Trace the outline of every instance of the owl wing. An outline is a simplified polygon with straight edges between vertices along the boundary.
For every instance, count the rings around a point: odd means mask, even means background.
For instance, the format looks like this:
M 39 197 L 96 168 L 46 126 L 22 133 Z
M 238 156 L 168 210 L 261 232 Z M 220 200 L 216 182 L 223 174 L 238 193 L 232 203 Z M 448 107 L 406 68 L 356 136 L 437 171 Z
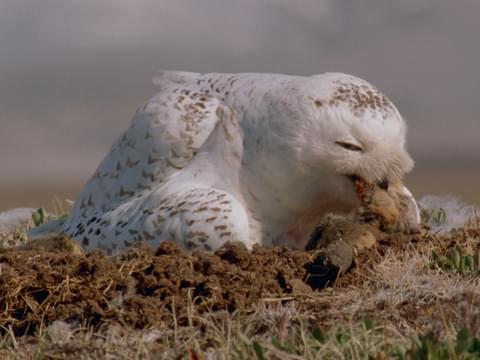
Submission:
M 191 80 L 197 74 L 191 73 L 165 72 L 155 79 L 155 83 L 160 86 L 160 92 L 139 109 L 134 116 L 128 129 L 119 137 L 84 188 L 77 200 L 72 211 L 72 219 L 80 214 L 85 218 L 95 210 L 107 211 L 132 198 L 152 189 L 176 174 L 190 162 L 215 127 L 218 121 L 216 110 L 221 104 L 220 100 L 206 93 L 197 90 Z M 188 83 L 184 80 L 185 76 L 189 78 Z

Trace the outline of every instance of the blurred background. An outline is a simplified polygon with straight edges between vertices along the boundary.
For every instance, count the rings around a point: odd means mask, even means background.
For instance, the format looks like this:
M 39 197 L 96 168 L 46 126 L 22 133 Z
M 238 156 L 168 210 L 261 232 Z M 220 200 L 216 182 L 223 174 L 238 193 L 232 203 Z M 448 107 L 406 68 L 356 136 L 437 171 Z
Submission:
M 0 8 L 0 210 L 21 206 L 50 206 L 54 197 L 73 199 L 94 170 L 114 140 L 127 126 L 136 108 L 156 92 L 150 81 L 159 68 L 203 72 L 274 72 L 303 75 L 334 71 L 350 73 L 368 80 L 388 95 L 406 119 L 409 127 L 408 148 L 417 165 L 406 181 L 417 197 L 427 194 L 454 194 L 469 203 L 480 203 L 480 0 L 301 0 L 245 0 L 239 1 L 207 0 L 85 0 L 81 1 L 51 0 L 2 0 Z

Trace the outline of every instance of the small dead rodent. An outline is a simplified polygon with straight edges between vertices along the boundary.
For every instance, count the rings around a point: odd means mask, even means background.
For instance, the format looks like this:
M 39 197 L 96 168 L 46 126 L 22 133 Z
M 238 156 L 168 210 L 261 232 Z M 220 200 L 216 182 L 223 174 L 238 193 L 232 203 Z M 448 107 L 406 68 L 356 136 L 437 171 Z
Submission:
M 412 219 L 414 210 L 411 195 L 405 194 L 405 188 L 402 183 L 397 182 L 390 185 L 387 190 L 381 188 L 377 186 L 373 186 L 366 192 L 361 206 L 355 214 L 355 220 L 365 223 L 369 223 L 377 227 L 382 231 L 387 233 L 400 232 L 407 232 L 414 233 L 419 231 L 419 226 Z
M 409 231 L 408 206 L 408 200 L 402 190 L 404 185 L 400 183 L 392 185 L 386 190 L 374 185 L 362 184 L 361 194 L 362 206 L 355 212 L 348 215 L 338 215 L 330 214 L 325 217 L 312 234 L 305 250 L 312 250 L 317 249 L 322 252 L 326 260 L 334 266 L 338 267 L 340 274 L 346 271 L 351 265 L 355 256 L 374 246 L 382 233 L 389 233 L 399 231 Z

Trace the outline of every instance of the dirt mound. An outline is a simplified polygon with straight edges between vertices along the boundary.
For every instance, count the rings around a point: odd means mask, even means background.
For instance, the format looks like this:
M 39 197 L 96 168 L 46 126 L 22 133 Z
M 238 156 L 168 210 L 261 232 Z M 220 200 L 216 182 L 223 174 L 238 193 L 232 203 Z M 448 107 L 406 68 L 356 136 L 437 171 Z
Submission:
M 82 256 L 67 253 L 32 250 L 4 251 L 0 253 L 0 325 L 5 329 L 12 328 L 16 335 L 33 334 L 43 324 L 48 324 L 55 320 L 61 320 L 94 326 L 113 321 L 139 328 L 162 324 L 172 326 L 173 313 L 179 326 L 189 321 L 189 310 L 201 315 L 204 311 L 226 310 L 230 312 L 247 307 L 263 299 L 304 295 L 313 291 L 305 282 L 312 276 L 321 277 L 326 268 L 319 266 L 318 253 L 291 250 L 279 247 L 267 248 L 256 246 L 251 253 L 241 244 L 227 244 L 213 254 L 197 252 L 190 255 L 172 243 L 164 242 L 155 252 L 146 246 L 133 249 L 123 255 L 108 256 L 98 251 Z
M 428 233 L 411 235 L 401 233 L 389 234 L 375 231 L 376 245 L 359 253 L 357 244 L 347 244 L 354 253 L 352 261 L 356 271 L 342 269 L 343 264 L 331 262 L 345 252 L 337 246 L 333 247 L 330 255 L 325 253 L 331 246 L 309 251 L 300 251 L 279 247 L 266 247 L 256 246 L 250 252 L 240 243 L 226 244 L 213 254 L 197 251 L 190 254 L 171 242 L 163 242 L 155 252 L 146 245 L 136 247 L 123 254 L 110 256 L 100 251 L 85 254 L 48 247 L 44 249 L 33 246 L 0 251 L 0 329 L 12 329 L 16 335 L 34 334 L 37 330 L 57 320 L 61 320 L 94 327 L 113 322 L 135 328 L 143 328 L 160 325 L 170 327 L 192 324 L 196 315 L 211 311 L 224 310 L 231 312 L 244 309 L 248 310 L 254 304 L 264 301 L 279 301 L 305 298 L 314 291 L 335 283 L 335 287 L 346 287 L 360 281 L 363 270 L 373 271 L 387 251 L 404 249 L 413 243 L 425 243 L 429 241 Z M 473 235 L 464 233 L 465 240 Z

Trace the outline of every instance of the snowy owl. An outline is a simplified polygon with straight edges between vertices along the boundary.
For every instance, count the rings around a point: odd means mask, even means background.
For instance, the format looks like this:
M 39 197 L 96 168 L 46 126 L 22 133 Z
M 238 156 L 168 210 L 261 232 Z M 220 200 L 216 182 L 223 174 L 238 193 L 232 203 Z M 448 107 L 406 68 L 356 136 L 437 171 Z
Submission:
M 347 213 L 358 207 L 360 202 L 355 184 L 360 180 L 386 187 L 390 183 L 399 182 L 414 164 L 405 149 L 406 126 L 396 107 L 371 84 L 354 76 L 338 73 L 328 73 L 307 77 L 255 73 L 235 74 L 208 74 L 168 71 L 160 74 L 154 81 L 160 92 L 137 111 L 129 127 L 114 144 L 80 194 L 62 230 L 88 248 L 100 247 L 110 251 L 131 245 L 134 241 L 143 240 L 154 246 L 165 240 L 173 240 L 187 249 L 215 250 L 227 241 L 240 241 L 250 248 L 254 243 L 286 245 L 295 248 L 304 248 L 314 227 L 326 213 Z M 416 210 L 416 204 L 407 189 L 403 188 L 404 192 Z M 416 215 L 408 218 L 412 225 L 419 220 Z

